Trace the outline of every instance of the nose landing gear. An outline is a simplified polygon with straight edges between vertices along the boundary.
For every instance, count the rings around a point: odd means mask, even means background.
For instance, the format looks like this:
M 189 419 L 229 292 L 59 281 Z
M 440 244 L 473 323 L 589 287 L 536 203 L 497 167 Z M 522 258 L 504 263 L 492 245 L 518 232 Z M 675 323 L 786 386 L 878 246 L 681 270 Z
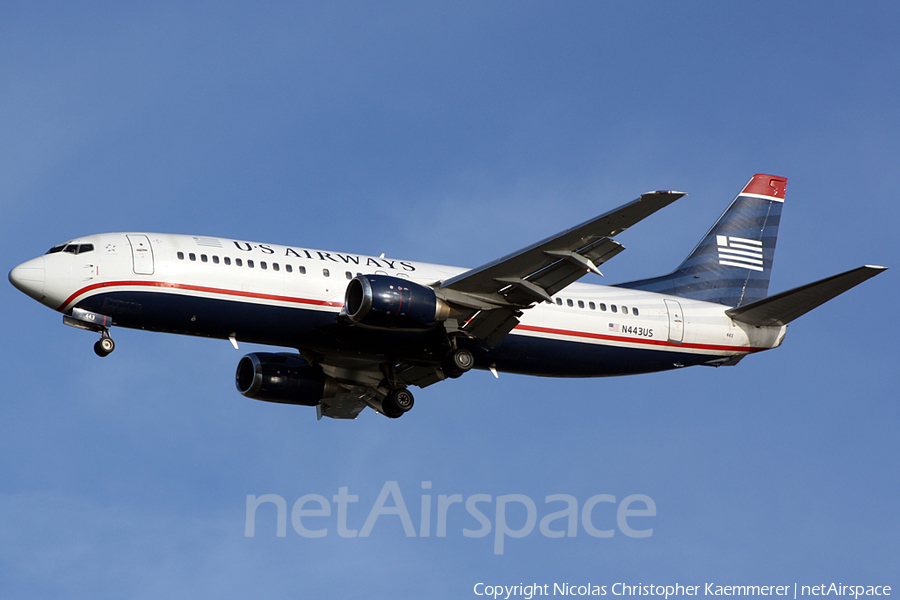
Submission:
M 103 357 L 107 356 L 115 350 L 115 345 L 109 334 L 109 327 L 113 325 L 113 319 L 111 317 L 76 307 L 72 309 L 71 315 L 63 315 L 63 323 L 76 328 L 101 333 L 101 338 L 94 345 L 94 351 L 98 356 Z
M 115 343 L 108 334 L 108 331 L 105 331 L 100 339 L 94 345 L 94 352 L 101 357 L 105 357 L 112 353 L 115 348 Z

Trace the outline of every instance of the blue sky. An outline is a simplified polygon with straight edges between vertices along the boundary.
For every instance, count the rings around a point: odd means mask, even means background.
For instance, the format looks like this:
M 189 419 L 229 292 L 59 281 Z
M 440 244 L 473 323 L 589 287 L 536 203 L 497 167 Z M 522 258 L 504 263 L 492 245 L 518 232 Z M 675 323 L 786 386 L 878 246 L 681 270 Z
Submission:
M 602 268 L 609 283 L 664 273 L 678 264 L 754 172 L 789 177 L 771 292 L 776 292 L 867 263 L 898 267 L 896 179 L 900 130 L 898 12 L 894 3 L 588 3 L 269 3 L 262 7 L 231 3 L 11 3 L 5 4 L 0 25 L 0 248 L 9 268 L 79 234 L 129 230 L 204 234 L 475 267 L 657 188 L 691 193 L 618 238 L 628 249 Z M 367 411 L 357 422 L 317 421 L 313 410 L 251 401 L 235 392 L 232 374 L 241 354 L 225 342 L 116 330 L 117 351 L 104 361 L 92 354 L 93 335 L 63 326 L 60 317 L 5 284 L 0 290 L 6 317 L 0 421 L 0 585 L 4 598 L 472 597 L 475 583 L 792 584 L 898 585 L 898 356 L 891 303 L 900 293 L 893 269 L 791 324 L 784 346 L 725 369 L 696 368 L 632 378 L 557 380 L 477 373 L 417 392 L 416 410 L 394 422 Z M 335 514 L 303 521 L 329 530 L 324 538 L 276 537 L 273 504 L 259 508 L 256 536 L 244 536 L 246 496 L 280 495 L 290 507 L 307 493 L 331 499 L 344 487 L 360 501 L 349 506 L 348 526 L 360 531 L 381 490 L 395 480 L 418 532 L 422 495 L 430 495 L 434 520 L 439 495 L 492 496 L 482 508 L 495 526 L 485 538 L 462 535 L 480 525 L 457 504 L 449 512 L 446 537 L 406 537 L 399 516 L 384 514 L 367 537 L 340 538 Z M 577 536 L 505 538 L 503 555 L 494 554 L 497 497 L 513 493 L 535 501 L 538 520 L 564 505 L 544 503 L 547 495 L 570 494 L 581 505 L 597 494 L 650 496 L 658 514 L 629 521 L 653 536 L 594 538 L 578 523 Z M 615 505 L 602 502 L 593 513 L 596 528 L 616 527 Z M 506 515 L 511 529 L 525 524 L 525 506 L 511 502 Z

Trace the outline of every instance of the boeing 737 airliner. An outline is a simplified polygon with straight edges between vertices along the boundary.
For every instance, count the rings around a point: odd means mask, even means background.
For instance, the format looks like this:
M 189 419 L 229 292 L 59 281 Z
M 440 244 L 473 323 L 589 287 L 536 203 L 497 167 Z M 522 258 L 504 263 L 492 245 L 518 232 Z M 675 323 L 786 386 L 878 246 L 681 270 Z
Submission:
M 211 237 L 146 233 L 99 234 L 74 239 L 12 269 L 8 278 L 19 290 L 62 314 L 65 324 L 100 333 L 94 352 L 104 357 L 114 350 L 109 327 L 114 326 L 199 336 L 293 348 L 298 352 L 252 353 L 239 360 L 235 385 L 244 396 L 265 401 L 316 406 L 318 417 L 355 418 L 367 406 L 391 418 L 400 417 L 414 405 L 409 385 L 424 387 L 475 368 L 543 376 L 586 377 L 637 374 L 695 365 L 732 366 L 747 355 L 779 346 L 790 321 L 886 269 L 868 265 L 768 297 L 768 287 L 787 179 L 757 173 L 679 267 L 668 275 L 606 286 L 575 283 L 624 249 L 613 237 L 685 194 L 669 191 L 650 192 L 614 210 L 475 269 Z

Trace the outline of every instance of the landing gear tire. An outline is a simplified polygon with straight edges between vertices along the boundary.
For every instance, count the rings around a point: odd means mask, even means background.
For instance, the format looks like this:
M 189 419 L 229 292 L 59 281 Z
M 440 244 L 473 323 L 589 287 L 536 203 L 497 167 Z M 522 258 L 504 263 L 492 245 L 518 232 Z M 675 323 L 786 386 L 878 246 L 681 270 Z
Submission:
M 398 418 L 410 410 L 414 404 L 414 398 L 412 393 L 406 388 L 395 388 L 389 392 L 382 402 L 383 414 L 388 417 L 393 419 Z
M 442 367 L 445 373 L 452 378 L 457 378 L 472 368 L 474 364 L 474 355 L 467 349 L 461 348 L 452 351 L 446 358 Z
M 112 353 L 115 348 L 115 344 L 110 337 L 104 336 L 94 344 L 94 350 L 97 355 L 101 357 L 105 357 Z

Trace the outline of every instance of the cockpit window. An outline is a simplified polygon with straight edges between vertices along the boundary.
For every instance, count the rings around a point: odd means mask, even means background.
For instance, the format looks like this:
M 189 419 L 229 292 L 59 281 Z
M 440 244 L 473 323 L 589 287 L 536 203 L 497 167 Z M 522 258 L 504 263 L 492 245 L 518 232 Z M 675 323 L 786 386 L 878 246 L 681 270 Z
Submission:
M 67 253 L 76 255 L 90 252 L 94 250 L 93 244 L 63 244 L 52 248 L 46 253 L 48 254 L 57 253 L 61 251 Z

